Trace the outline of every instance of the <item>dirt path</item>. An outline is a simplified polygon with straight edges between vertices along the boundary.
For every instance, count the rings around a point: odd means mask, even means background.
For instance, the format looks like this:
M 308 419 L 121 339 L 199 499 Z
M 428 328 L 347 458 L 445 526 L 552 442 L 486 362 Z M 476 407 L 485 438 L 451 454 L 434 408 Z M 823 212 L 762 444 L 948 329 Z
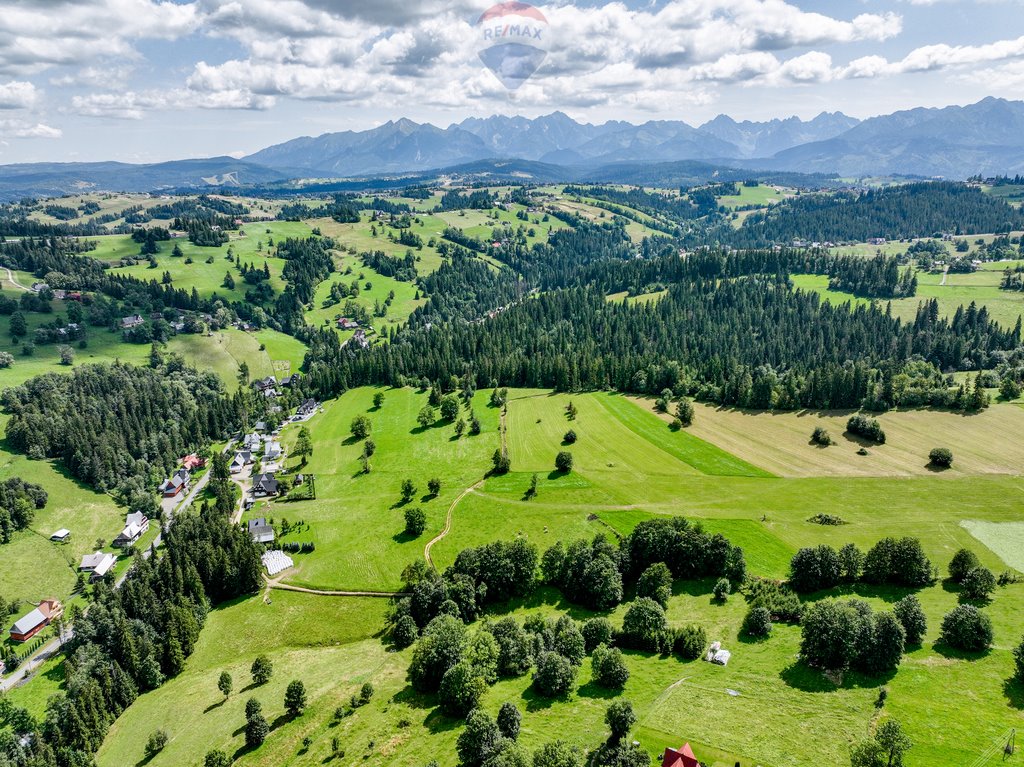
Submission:
M 27 292 L 31 292 L 31 288 L 25 286 L 18 282 L 9 268 L 4 267 L 4 271 L 6 272 L 7 276 L 7 280 L 16 288 Z
M 948 268 L 948 264 L 944 269 L 942 278 L 939 286 L 945 286 L 948 274 L 949 266 Z
M 282 583 L 279 579 L 270 579 L 264 576 L 268 589 L 273 589 L 305 593 L 324 596 L 390 598 L 407 596 L 406 592 L 355 591 L 342 591 L 311 589 Z
M 424 556 L 427 562 L 430 567 L 436 569 L 431 557 L 431 550 L 434 545 L 445 538 L 450 531 L 452 524 L 452 518 L 453 512 L 456 507 L 465 496 L 478 490 L 483 484 L 485 480 L 481 480 L 470 487 L 465 489 L 450 505 L 446 515 L 446 521 L 444 529 L 436 536 L 427 543 L 424 550 Z

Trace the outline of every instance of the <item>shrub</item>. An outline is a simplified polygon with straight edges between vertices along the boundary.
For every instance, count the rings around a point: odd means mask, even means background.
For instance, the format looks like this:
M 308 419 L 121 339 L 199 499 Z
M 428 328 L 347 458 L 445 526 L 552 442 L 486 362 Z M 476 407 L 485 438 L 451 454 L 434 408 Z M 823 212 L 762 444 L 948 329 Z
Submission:
M 537 666 L 533 676 L 533 685 L 537 692 L 543 696 L 552 698 L 561 696 L 567 693 L 574 683 L 575 679 L 575 667 L 568 659 L 555 652 L 542 652 L 537 661 Z
M 396 621 L 392 629 L 392 639 L 395 645 L 399 649 L 403 649 L 412 645 L 418 637 L 418 628 L 414 619 L 409 615 L 402 615 Z
M 993 640 L 993 634 L 991 618 L 973 605 L 959 605 L 944 616 L 941 628 L 940 641 L 952 648 L 970 652 L 977 652 L 988 648 Z
M 565 434 L 563 438 L 563 442 L 570 445 L 575 443 L 578 438 L 576 432 L 570 428 Z
M 966 548 L 962 548 L 955 553 L 948 567 L 949 578 L 956 583 L 962 583 L 964 579 L 970 571 L 980 566 L 980 562 L 974 552 Z
M 572 453 L 565 451 L 560 451 L 557 455 L 555 461 L 555 466 L 558 471 L 564 473 L 572 472 L 573 464 L 573 458 Z
M 747 635 L 753 637 L 765 637 L 770 635 L 772 628 L 772 619 L 771 614 L 767 608 L 763 607 L 753 607 L 748 610 L 742 625 L 742 632 Z
M 694 417 L 694 407 L 688 398 L 684 397 L 677 403 L 676 417 L 682 427 L 687 427 L 692 425 Z
M 158 729 L 151 733 L 145 746 L 145 753 L 148 758 L 152 758 L 161 751 L 166 745 L 169 739 L 168 735 L 163 729 Z
M 906 632 L 906 643 L 912 645 L 919 645 L 927 630 L 927 621 L 926 616 L 916 596 L 911 594 L 898 601 L 893 608 L 894 614 L 900 622 Z
M 415 536 L 419 536 L 424 532 L 426 525 L 426 515 L 422 508 L 416 507 L 411 507 L 406 509 L 404 513 L 405 521 L 405 531 L 408 535 Z
M 271 678 L 273 671 L 273 667 L 271 661 L 264 655 L 260 655 L 254 661 L 251 667 L 251 675 L 254 684 L 259 685 L 266 684 Z
M 806 521 L 824 526 L 840 526 L 846 523 L 841 517 L 835 515 L 823 513 L 817 513 Z
M 850 433 L 879 444 L 885 444 L 886 440 L 886 436 L 877 419 L 873 419 L 861 414 L 856 414 L 849 419 L 847 423 L 847 431 Z
M 967 573 L 962 582 L 962 595 L 967 599 L 980 601 L 988 599 L 996 586 L 996 580 L 994 574 L 985 567 L 975 567 Z
M 813 432 L 811 438 L 811 443 L 821 446 L 829 446 L 833 444 L 833 441 L 828 431 L 822 427 L 816 427 Z
M 720 578 L 716 583 L 713 589 L 713 595 L 714 599 L 723 603 L 731 592 L 731 584 L 729 580 L 725 578 Z
M 370 434 L 372 427 L 370 419 L 364 415 L 359 415 L 354 417 L 350 425 L 350 431 L 353 437 L 357 440 L 365 440 Z
M 658 562 L 647 568 L 639 577 L 636 589 L 637 596 L 650 598 L 660 604 L 663 608 L 667 608 L 672 586 L 672 576 L 670 571 L 664 563 Z
M 947 448 L 933 448 L 929 454 L 929 460 L 931 465 L 943 468 L 949 468 L 953 461 L 953 453 Z
M 293 717 L 300 715 L 307 705 L 307 697 L 304 685 L 300 680 L 292 680 L 287 686 L 284 699 L 285 710 Z
M 1020 644 L 1015 647 L 1013 652 L 1015 663 L 1015 671 L 1014 676 L 1017 681 L 1024 683 L 1024 637 L 1022 637 Z
M 820 545 L 813 548 L 802 548 L 791 558 L 789 584 L 796 592 L 809 593 L 834 587 L 841 581 L 842 569 L 838 554 L 831 546 Z
M 882 583 L 911 587 L 920 587 L 930 584 L 934 577 L 931 563 L 925 555 L 918 539 L 909 537 L 899 539 L 885 538 L 874 545 L 865 556 L 863 571 L 863 580 L 870 583 Z
M 595 617 L 587 620 L 584 624 L 581 631 L 584 638 L 586 652 L 591 653 L 598 647 L 602 645 L 611 646 L 613 640 L 614 632 L 613 626 L 607 618 L 599 617 Z
M 487 686 L 485 680 L 476 672 L 471 663 L 463 661 L 451 667 L 444 675 L 440 684 L 439 697 L 442 709 L 450 716 L 463 716 L 476 707 Z
M 428 488 L 428 492 L 433 496 L 438 496 L 440 492 L 442 487 L 442 483 L 440 479 L 435 477 L 430 479 L 427 484 Z
M 602 687 L 613 689 L 621 689 L 629 678 L 629 672 L 625 664 L 621 651 L 617 648 L 610 649 L 602 645 L 594 650 L 592 658 L 592 675 L 595 683 Z
M 700 625 L 687 625 L 678 630 L 675 635 L 673 645 L 673 651 L 682 658 L 688 660 L 695 660 L 701 657 L 707 645 L 707 634 Z
M 638 597 L 624 614 L 622 633 L 622 638 L 627 645 L 636 649 L 656 651 L 659 647 L 660 637 L 666 629 L 666 623 L 664 611 L 660 605 L 652 599 L 647 597 Z
M 520 729 L 522 716 L 516 705 L 510 701 L 506 701 L 500 708 L 497 718 L 497 724 L 499 729 L 504 737 L 511 740 L 517 740 Z

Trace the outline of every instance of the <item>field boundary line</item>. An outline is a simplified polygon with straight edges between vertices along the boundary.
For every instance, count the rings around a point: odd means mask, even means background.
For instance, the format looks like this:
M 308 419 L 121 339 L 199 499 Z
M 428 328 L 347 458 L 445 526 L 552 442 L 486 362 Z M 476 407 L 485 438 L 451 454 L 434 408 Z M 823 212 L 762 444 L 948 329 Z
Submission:
M 314 589 L 287 584 L 271 580 L 264 576 L 269 589 L 273 589 L 318 595 L 321 596 L 354 597 L 391 598 L 408 596 L 409 594 L 404 592 L 360 591 L 326 590 Z
M 442 531 L 427 543 L 424 549 L 424 556 L 427 563 L 431 568 L 437 570 L 431 556 L 431 550 L 435 544 L 439 542 L 445 538 L 451 530 L 453 513 L 455 508 L 464 497 L 473 492 L 483 485 L 484 480 L 482 479 L 473 485 L 465 489 L 454 499 L 447 512 L 445 525 Z

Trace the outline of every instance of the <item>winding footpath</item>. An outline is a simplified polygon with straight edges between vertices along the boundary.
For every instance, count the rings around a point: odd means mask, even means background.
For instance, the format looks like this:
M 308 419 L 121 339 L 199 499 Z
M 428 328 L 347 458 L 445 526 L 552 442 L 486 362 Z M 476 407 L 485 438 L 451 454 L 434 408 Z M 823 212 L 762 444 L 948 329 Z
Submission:
M 31 292 L 31 288 L 25 286 L 20 283 L 14 276 L 12 272 L 9 268 L 3 267 L 3 268 L 7 275 L 7 280 L 16 288 L 27 292 Z
M 453 513 L 457 505 L 469 494 L 477 491 L 483 484 L 485 480 L 481 480 L 470 487 L 465 489 L 450 505 L 446 515 L 446 521 L 445 526 L 441 532 L 427 543 L 424 550 L 424 556 L 429 566 L 436 570 L 434 563 L 431 556 L 431 550 L 435 544 L 439 542 L 445 538 L 451 530 Z

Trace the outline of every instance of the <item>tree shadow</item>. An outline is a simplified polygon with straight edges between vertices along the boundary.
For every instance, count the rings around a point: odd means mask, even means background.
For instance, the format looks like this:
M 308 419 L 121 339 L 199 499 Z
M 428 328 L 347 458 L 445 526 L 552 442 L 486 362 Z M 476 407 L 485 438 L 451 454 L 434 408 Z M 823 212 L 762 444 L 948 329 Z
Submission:
M 522 692 L 521 697 L 525 702 L 525 707 L 528 712 L 534 712 L 548 710 L 557 702 L 564 702 L 568 697 L 567 693 L 561 696 L 552 698 L 540 695 L 535 691 L 531 685 Z
M 404 530 L 392 536 L 392 540 L 399 544 L 408 543 L 417 539 L 421 536 L 419 535 L 413 535 Z
M 437 495 L 428 492 L 424 494 L 420 497 L 420 503 L 427 503 L 432 500 L 438 497 Z
M 448 732 L 460 727 L 464 723 L 463 719 L 448 716 L 441 711 L 440 708 L 436 708 L 427 715 L 423 721 L 423 725 L 433 734 Z
M 271 732 L 275 731 L 285 724 L 297 718 L 298 717 L 287 712 L 286 712 L 279 715 L 270 723 L 269 728 Z
M 1020 710 L 1024 710 L 1024 681 L 1014 678 L 1004 681 L 1003 690 L 1008 700 L 1010 706 Z
M 399 704 L 404 704 L 414 709 L 434 709 L 437 705 L 437 696 L 420 693 L 415 690 L 411 685 L 407 685 L 403 689 L 393 695 L 390 699 L 392 703 Z
M 498 603 L 487 606 L 482 615 L 498 617 L 515 613 L 519 611 L 544 607 L 554 607 L 561 613 L 566 614 L 578 621 L 584 621 L 593 617 L 611 614 L 611 610 L 602 612 L 594 611 L 568 601 L 557 588 L 546 586 L 536 587 L 529 595 L 522 597 L 515 597 L 503 603 Z
M 810 594 L 801 594 L 800 597 L 802 602 L 811 603 L 830 598 L 869 598 L 878 599 L 890 604 L 898 601 L 908 595 L 917 593 L 920 588 L 880 584 L 855 583 L 851 584 L 843 584 Z
M 948 659 L 961 660 L 979 660 L 986 657 L 991 654 L 991 647 L 986 648 L 978 651 L 969 651 L 951 647 L 940 639 L 934 642 L 932 647 L 935 652 Z
M 342 441 L 342 445 L 348 446 L 352 445 L 364 440 L 366 438 L 360 438 L 354 435 L 350 435 Z
M 158 752 L 156 753 L 146 755 L 135 763 L 135 767 L 142 767 L 150 763 L 154 759 Z
M 556 469 L 549 472 L 547 476 L 547 480 L 553 480 L 568 476 L 571 474 L 571 471 L 563 471 Z
M 612 689 L 603 687 L 592 681 L 591 681 L 586 684 L 579 687 L 576 692 L 577 696 L 585 698 L 605 700 L 615 698 L 621 696 L 624 690 L 620 689 Z
M 819 670 L 815 669 L 800 661 L 792 663 L 780 672 L 780 677 L 787 686 L 806 692 L 819 693 L 835 691 L 840 688 L 830 680 Z
M 771 634 L 764 636 L 754 636 L 744 631 L 740 631 L 736 640 L 742 644 L 753 645 L 766 644 L 771 638 Z
M 208 713 L 214 710 L 222 707 L 226 702 L 228 698 L 223 698 L 219 701 L 211 704 L 204 709 L 204 713 Z

